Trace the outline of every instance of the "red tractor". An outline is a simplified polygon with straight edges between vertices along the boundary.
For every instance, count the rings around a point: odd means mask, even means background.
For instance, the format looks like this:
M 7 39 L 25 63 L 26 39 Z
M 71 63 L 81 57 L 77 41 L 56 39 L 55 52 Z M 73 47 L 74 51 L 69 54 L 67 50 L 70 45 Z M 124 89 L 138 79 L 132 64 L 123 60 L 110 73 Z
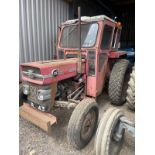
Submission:
M 67 21 L 62 24 L 59 30 L 57 49 L 57 60 L 42 61 L 26 63 L 20 65 L 22 74 L 22 84 L 20 97 L 24 97 L 25 99 L 23 104 L 20 108 L 20 116 L 38 126 L 47 132 L 51 132 L 51 125 L 57 122 L 57 118 L 52 113 L 53 110 L 58 107 L 74 108 L 73 112 L 69 121 L 67 133 L 69 142 L 76 148 L 79 149 L 83 148 L 90 140 L 96 130 L 98 119 L 98 107 L 96 99 L 102 92 L 102 91 L 105 86 L 105 81 L 109 79 L 108 93 L 112 103 L 116 105 L 120 105 L 124 103 L 126 98 L 124 81 L 127 71 L 129 62 L 125 59 L 126 55 L 126 52 L 118 51 L 120 37 L 122 28 L 120 23 L 115 21 L 104 15 L 89 17 L 81 17 L 79 12 L 79 18 L 77 19 Z

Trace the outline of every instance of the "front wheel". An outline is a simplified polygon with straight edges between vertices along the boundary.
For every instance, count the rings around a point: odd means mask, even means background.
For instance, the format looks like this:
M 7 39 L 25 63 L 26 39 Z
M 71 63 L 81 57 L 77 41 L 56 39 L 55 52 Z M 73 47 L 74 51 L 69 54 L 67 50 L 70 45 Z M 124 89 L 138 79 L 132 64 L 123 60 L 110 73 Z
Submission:
M 88 143 L 91 139 L 95 131 L 97 126 L 98 116 L 98 108 L 97 104 L 94 99 L 89 98 L 85 98 L 87 99 L 82 100 L 77 106 L 74 110 L 69 121 L 67 133 L 69 143 L 74 147 L 77 149 L 82 149 L 85 145 L 89 144 Z

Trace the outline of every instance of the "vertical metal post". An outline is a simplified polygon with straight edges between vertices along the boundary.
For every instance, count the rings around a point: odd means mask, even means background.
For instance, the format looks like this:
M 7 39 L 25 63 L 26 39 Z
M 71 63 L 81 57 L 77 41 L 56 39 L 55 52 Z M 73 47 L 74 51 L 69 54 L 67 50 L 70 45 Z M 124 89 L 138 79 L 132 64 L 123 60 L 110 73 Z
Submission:
M 78 30 L 79 34 L 79 50 L 81 50 L 81 9 L 82 8 L 78 7 L 78 21 L 79 19 L 78 25 L 79 23 L 78 27 L 79 29 L 78 28 L 79 32 Z
M 78 59 L 79 57 L 78 66 L 78 73 L 81 73 L 82 71 L 82 63 L 81 50 L 81 9 L 79 5 L 78 10 L 78 26 L 79 40 L 79 50 Z

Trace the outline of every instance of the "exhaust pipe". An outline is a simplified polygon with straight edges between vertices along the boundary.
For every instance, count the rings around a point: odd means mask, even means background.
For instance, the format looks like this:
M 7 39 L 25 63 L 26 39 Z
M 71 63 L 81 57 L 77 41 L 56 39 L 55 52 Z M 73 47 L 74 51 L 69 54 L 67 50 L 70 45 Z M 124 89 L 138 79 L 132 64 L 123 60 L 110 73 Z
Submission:
M 78 10 L 78 26 L 79 40 L 79 49 L 78 60 L 79 58 L 78 65 L 78 73 L 81 74 L 82 72 L 82 62 L 81 49 L 81 8 L 79 5 Z

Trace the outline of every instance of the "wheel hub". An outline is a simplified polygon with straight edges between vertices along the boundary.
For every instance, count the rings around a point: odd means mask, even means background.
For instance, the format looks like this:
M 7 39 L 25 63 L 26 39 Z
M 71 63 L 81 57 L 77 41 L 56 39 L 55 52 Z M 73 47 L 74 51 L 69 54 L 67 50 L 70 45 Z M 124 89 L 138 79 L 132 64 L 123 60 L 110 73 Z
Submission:
M 92 133 L 95 125 L 96 116 L 95 111 L 93 111 L 93 110 L 89 112 L 86 116 L 84 121 L 83 122 L 81 133 L 81 138 L 85 140 L 88 138 L 89 138 L 89 135 L 90 137 Z

